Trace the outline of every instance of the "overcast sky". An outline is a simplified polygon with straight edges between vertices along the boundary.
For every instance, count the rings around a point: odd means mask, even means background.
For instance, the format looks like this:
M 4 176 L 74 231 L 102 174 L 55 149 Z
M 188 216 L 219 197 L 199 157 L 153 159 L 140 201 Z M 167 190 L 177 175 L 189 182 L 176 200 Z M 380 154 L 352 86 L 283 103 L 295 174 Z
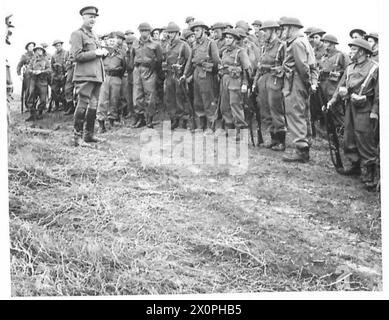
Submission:
M 78 10 L 87 5 L 95 5 L 99 10 L 100 15 L 95 26 L 95 30 L 98 34 L 119 30 L 136 29 L 140 22 L 147 21 L 153 26 L 162 26 L 171 21 L 178 23 L 181 27 L 185 27 L 185 16 L 192 15 L 208 24 L 220 21 L 227 21 L 233 24 L 239 20 L 246 20 L 251 24 L 255 19 L 266 20 L 278 19 L 282 16 L 294 16 L 299 18 L 305 27 L 312 26 L 317 26 L 338 37 L 341 43 L 341 48 L 347 49 L 348 33 L 352 28 L 359 27 L 367 31 L 379 31 L 379 0 L 360 0 L 346 1 L 342 0 L 312 1 L 301 0 L 289 1 L 284 0 L 272 1 L 244 0 L 239 1 L 223 0 L 214 1 L 206 0 L 185 1 L 171 0 L 124 1 L 114 0 L 62 1 L 42 0 L 26 1 L 16 0 L 6 0 L 3 4 L 6 13 L 13 13 L 12 23 L 17 27 L 13 30 L 12 47 L 7 46 L 7 56 L 12 68 L 15 89 L 19 88 L 19 82 L 16 78 L 15 69 L 27 41 L 46 42 L 51 46 L 53 40 L 59 38 L 65 42 L 65 49 L 69 48 L 68 43 L 71 32 L 80 27 L 82 21 Z M 51 52 L 55 49 L 50 47 Z

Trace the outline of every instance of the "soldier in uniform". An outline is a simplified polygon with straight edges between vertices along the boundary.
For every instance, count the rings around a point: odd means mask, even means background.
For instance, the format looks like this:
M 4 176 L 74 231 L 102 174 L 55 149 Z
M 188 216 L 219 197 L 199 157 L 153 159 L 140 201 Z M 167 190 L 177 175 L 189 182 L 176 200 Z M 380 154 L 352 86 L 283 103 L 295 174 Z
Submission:
M 187 129 L 187 123 L 190 116 L 190 108 L 187 96 L 184 91 L 185 90 L 184 83 L 180 82 L 180 79 L 182 75 L 189 58 L 191 50 L 188 44 L 184 41 L 180 39 L 179 34 L 180 30 L 177 24 L 172 22 L 167 25 L 166 31 L 168 34 L 169 42 L 166 53 L 166 76 L 164 85 L 165 87 L 165 94 L 167 111 L 170 117 L 172 130 L 176 129 L 179 125 L 183 128 Z
M 371 46 L 373 52 L 371 56 L 372 59 L 378 63 L 379 62 L 379 58 L 378 51 L 379 50 L 378 43 L 378 33 L 373 32 L 371 33 L 370 33 L 365 36 L 365 40 L 367 40 Z
M 130 66 L 130 60 L 131 52 L 133 44 L 137 39 L 135 36 L 131 35 L 126 37 L 127 48 L 126 55 L 127 77 L 127 89 L 126 96 L 128 96 L 127 107 L 127 115 L 125 115 L 126 118 L 130 118 L 133 120 L 130 124 L 131 126 L 135 125 L 135 114 L 133 100 L 133 67 Z
M 141 23 L 138 28 L 141 36 L 138 40 L 134 42 L 130 58 L 130 62 L 131 66 L 134 66 L 133 77 L 134 85 L 133 92 L 134 108 L 136 113 L 137 121 L 134 126 L 136 128 L 142 127 L 146 124 L 148 128 L 153 128 L 153 118 L 156 112 L 156 80 L 161 77 L 162 67 L 162 50 L 160 44 L 152 40 L 150 36 L 151 26 L 147 23 Z
M 29 86 L 30 80 L 30 76 L 29 74 L 25 72 L 26 68 L 30 62 L 34 54 L 33 50 L 36 44 L 35 42 L 28 42 L 25 47 L 26 52 L 22 55 L 20 60 L 17 66 L 17 75 L 21 77 L 22 77 L 22 91 L 24 91 L 24 99 L 23 103 L 26 103 L 28 98 L 29 92 L 28 92 L 30 85 Z
M 347 68 L 338 88 L 333 97 L 328 104 L 329 109 L 339 98 L 346 99 L 346 105 L 344 143 L 344 152 L 351 163 L 350 167 L 339 172 L 346 175 L 361 175 L 361 180 L 367 188 L 374 187 L 374 176 L 377 168 L 378 158 L 377 148 L 375 140 L 375 127 L 378 120 L 379 95 L 378 64 L 373 60 L 367 57 L 373 53 L 370 45 L 365 39 L 353 39 L 349 44 L 351 51 L 350 55 L 352 62 Z
M 220 58 L 222 55 L 222 53 L 225 47 L 225 41 L 223 36 L 223 32 L 226 28 L 225 24 L 221 22 L 217 22 L 211 26 L 211 30 L 213 30 L 214 34 L 213 40 L 216 42 L 219 52 Z
M 60 106 L 60 103 L 65 104 L 65 99 L 64 95 L 66 78 L 65 73 L 66 75 L 66 60 L 68 53 L 63 48 L 63 41 L 59 40 L 55 40 L 52 45 L 57 49 L 51 60 L 52 78 L 51 84 L 52 95 L 55 105 L 55 109 L 53 110 L 58 110 Z
M 239 28 L 245 31 L 246 34 L 245 37 L 246 38 L 251 42 L 255 44 L 255 45 L 259 50 L 260 44 L 258 38 L 254 35 L 249 33 L 252 28 L 250 27 L 248 22 L 241 20 L 240 20 L 236 23 L 235 28 L 237 29 Z
M 263 120 L 268 130 L 271 138 L 270 143 L 265 144 L 265 147 L 269 148 L 275 151 L 285 151 L 285 140 L 286 130 L 285 115 L 282 92 L 283 84 L 283 72 L 282 65 L 285 55 L 285 44 L 277 37 L 276 30 L 280 26 L 276 21 L 265 21 L 260 29 L 264 32 L 264 44 L 262 48 L 257 71 L 253 84 L 253 92 L 257 87 L 257 103 Z
M 320 68 L 320 62 L 322 57 L 325 53 L 326 51 L 323 42 L 321 41 L 322 37 L 326 32 L 320 28 L 316 28 L 310 33 L 309 38 L 313 40 L 312 41 L 316 62 Z
M 121 45 L 117 43 L 118 38 L 122 39 L 123 34 L 116 35 L 112 33 L 110 41 L 108 42 L 114 45 L 108 50 L 109 54 L 104 57 L 103 61 L 106 77 L 101 87 L 97 109 L 97 118 L 99 125 L 99 132 L 102 133 L 106 132 L 105 121 L 107 118 L 112 128 L 115 121 L 119 121 L 119 106 L 122 82 L 122 78 L 126 69 L 126 55 Z
M 192 49 L 194 42 L 195 44 L 196 39 L 193 31 L 189 29 L 186 29 L 182 31 L 182 36 Z
M 332 97 L 343 75 L 345 70 L 349 63 L 349 60 L 347 56 L 336 48 L 336 45 L 338 45 L 338 41 L 336 37 L 329 34 L 323 35 L 322 41 L 327 52 L 322 56 L 320 65 L 321 65 L 319 80 L 319 84 L 322 92 L 324 96 L 324 101 L 329 101 Z M 343 119 L 344 115 L 343 104 L 339 103 L 332 106 L 333 111 L 339 118 L 339 120 Z
M 75 63 L 74 59 L 70 51 L 67 51 L 66 58 L 65 62 L 66 76 L 64 91 L 66 103 L 64 111 L 64 115 L 73 115 L 75 111 L 74 98 L 75 100 L 74 91 L 74 85 L 73 78 Z
M 262 22 L 259 20 L 255 20 L 252 24 L 252 25 L 254 29 L 254 34 L 256 37 L 258 41 L 259 47 L 262 47 L 265 41 L 264 38 L 264 32 L 260 29 L 262 25 Z
M 195 114 L 199 123 L 196 126 L 206 132 L 206 134 L 210 134 L 215 131 L 216 111 L 216 99 L 214 87 L 215 76 L 220 59 L 218 49 L 216 43 L 206 37 L 205 31 L 208 30 L 208 26 L 201 21 L 195 21 L 191 26 L 191 30 L 194 32 L 196 39 L 192 49 L 190 58 L 185 68 L 183 79 L 190 77 L 193 73 L 194 93 L 194 104 Z
M 74 145 L 78 146 L 82 135 L 85 142 L 98 142 L 99 140 L 94 137 L 94 128 L 96 116 L 96 110 L 101 87 L 105 77 L 102 57 L 108 54 L 107 50 L 103 48 L 99 48 L 98 38 L 95 32 L 92 30 L 98 15 L 98 9 L 92 5 L 81 9 L 80 14 L 83 20 L 83 25 L 71 34 L 71 53 L 74 58 L 75 64 L 73 79 L 78 97 L 77 105 L 74 116 Z
M 295 18 L 284 18 L 281 23 L 286 40 L 286 50 L 284 62 L 284 86 L 283 90 L 287 125 L 295 146 L 295 153 L 283 156 L 283 161 L 290 162 L 298 162 L 305 163 L 309 161 L 310 135 L 309 127 L 310 125 L 308 101 L 308 97 L 309 89 L 316 91 L 317 83 L 317 74 L 314 56 L 310 56 L 309 51 L 310 45 L 305 35 L 301 34 L 300 30 L 303 26 L 299 20 Z
M 219 73 L 221 77 L 221 93 L 220 110 L 224 123 L 226 129 L 237 128 L 237 138 L 239 141 L 239 131 L 243 128 L 247 128 L 248 124 L 245 120 L 245 116 L 242 103 L 243 98 L 241 94 L 246 94 L 248 90 L 250 61 L 245 50 L 237 45 L 240 38 L 239 33 L 234 29 L 228 29 L 224 31 L 226 46 L 222 56 L 221 63 L 219 66 Z
M 352 39 L 363 39 L 365 37 L 366 33 L 364 30 L 357 28 L 353 29 L 352 29 L 349 34 Z
M 34 48 L 34 55 L 31 60 L 28 66 L 26 71 L 31 75 L 29 86 L 29 93 L 26 105 L 28 110 L 30 111 L 30 117 L 24 121 L 34 121 L 42 118 L 42 113 L 45 107 L 47 102 L 48 86 L 48 80 L 50 76 L 51 70 L 50 62 L 45 55 L 45 49 L 39 45 Z M 36 110 L 35 103 L 38 96 L 39 98 L 39 103 Z M 38 115 L 35 113 L 38 109 Z

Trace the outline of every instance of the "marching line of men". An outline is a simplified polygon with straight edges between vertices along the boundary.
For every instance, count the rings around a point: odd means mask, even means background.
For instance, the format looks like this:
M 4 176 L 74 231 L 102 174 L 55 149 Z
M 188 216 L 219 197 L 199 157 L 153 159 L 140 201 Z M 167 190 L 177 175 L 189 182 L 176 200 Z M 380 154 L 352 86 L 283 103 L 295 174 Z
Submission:
M 35 100 L 38 94 L 40 103 L 37 108 L 40 115 L 47 101 L 48 74 L 52 73 L 52 96 L 57 109 L 61 102 L 70 115 L 74 113 L 74 145 L 100 141 L 94 135 L 96 117 L 100 133 L 106 132 L 106 121 L 112 126 L 123 117 L 130 118 L 132 128 L 153 127 L 153 121 L 157 113 L 164 111 L 169 115 L 172 130 L 178 128 L 203 130 L 205 135 L 226 133 L 227 129 L 236 129 L 239 138 L 239 130 L 250 126 L 247 109 L 253 110 L 258 124 L 258 144 L 276 151 L 285 151 L 285 139 L 287 131 L 294 143 L 294 152 L 283 156 L 283 161 L 307 163 L 316 123 L 323 127 L 323 103 L 345 121 L 345 153 L 351 164 L 340 173 L 348 175 L 360 174 L 366 186 L 373 187 L 379 164 L 378 143 L 375 137 L 374 120 L 378 119 L 378 33 L 366 34 L 363 30 L 355 29 L 350 32 L 350 57 L 337 49 L 338 39 L 318 28 L 308 28 L 301 33 L 303 26 L 297 18 L 283 17 L 278 21 L 253 21 L 254 34 L 248 22 L 240 20 L 234 25 L 218 22 L 210 27 L 192 17 L 186 19 L 189 28 L 182 30 L 173 21 L 163 28 L 153 28 L 147 23 L 141 23 L 138 28 L 141 37 L 136 38 L 131 30 L 111 33 L 99 38 L 93 30 L 98 14 L 97 7 L 89 6 L 79 10 L 83 20 L 82 27 L 73 32 L 70 40 L 71 48 L 69 53 L 62 50 L 62 42 L 58 40 L 53 43 L 57 50 L 49 62 L 44 48 L 29 43 L 18 67 L 19 74 L 22 65 L 28 65 L 24 80 L 29 82 L 26 106 L 30 109 L 30 120 L 36 120 Z M 270 135 L 263 144 L 261 122 Z M 77 106 L 73 105 L 73 92 L 77 93 Z M 322 92 L 323 101 L 316 98 L 318 89 Z

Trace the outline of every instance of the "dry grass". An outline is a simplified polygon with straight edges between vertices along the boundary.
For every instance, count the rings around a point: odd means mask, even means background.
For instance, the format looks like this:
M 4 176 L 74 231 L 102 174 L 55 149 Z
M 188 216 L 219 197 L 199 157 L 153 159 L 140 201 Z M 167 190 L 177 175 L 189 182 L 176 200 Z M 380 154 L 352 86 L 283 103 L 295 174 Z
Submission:
M 139 132 L 123 127 L 106 134 L 107 142 L 92 148 L 76 148 L 69 146 L 71 120 L 49 119 L 42 123 L 42 128 L 28 128 L 14 112 L 14 120 L 10 128 L 9 167 L 9 189 L 12 291 L 14 296 L 171 294 L 283 291 L 349 290 L 379 290 L 381 286 L 380 204 L 378 196 L 361 189 L 356 180 L 335 175 L 329 163 L 323 141 L 316 144 L 311 165 L 286 165 L 281 162 L 279 155 L 267 150 L 250 150 L 250 169 L 244 176 L 230 176 L 224 168 L 211 167 L 187 168 L 171 166 L 143 166 L 139 160 Z

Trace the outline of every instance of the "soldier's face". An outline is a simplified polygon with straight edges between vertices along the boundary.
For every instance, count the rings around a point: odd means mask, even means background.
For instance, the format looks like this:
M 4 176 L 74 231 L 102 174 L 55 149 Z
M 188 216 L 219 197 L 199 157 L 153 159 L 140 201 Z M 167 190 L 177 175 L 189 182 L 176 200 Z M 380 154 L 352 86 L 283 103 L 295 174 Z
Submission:
M 376 45 L 376 41 L 372 38 L 368 38 L 367 40 L 369 43 L 372 49 L 375 49 Z
M 321 37 L 319 35 L 315 35 L 311 38 L 313 38 L 313 44 L 316 46 L 320 45 L 321 41 Z
M 42 56 L 43 54 L 43 50 L 42 49 L 38 49 L 37 48 L 36 53 L 38 56 Z
M 96 16 L 94 15 L 89 14 L 85 14 L 81 17 L 83 17 L 84 25 L 89 27 L 92 28 L 95 24 L 96 20 Z
M 354 32 L 352 35 L 352 39 L 363 39 L 363 36 L 359 33 L 358 32 Z
M 116 43 L 116 38 L 109 38 L 107 41 L 108 46 L 113 47 Z
M 222 37 L 222 29 L 218 28 L 213 30 L 215 40 L 216 39 L 221 39 Z
M 158 30 L 157 30 L 153 32 L 153 39 L 158 40 L 160 38 L 160 34 Z
M 123 39 L 119 37 L 115 38 L 116 40 L 116 44 L 119 45 L 123 44 Z
M 55 46 L 56 50 L 59 51 L 62 49 L 62 43 L 57 43 Z
M 260 26 L 258 25 L 253 25 L 253 26 L 255 33 L 259 33 L 260 31 Z
M 268 28 L 264 30 L 264 35 L 266 41 L 267 39 L 267 41 L 271 39 L 273 33 L 273 29 Z
M 350 58 L 353 62 L 354 61 L 358 60 L 359 56 L 360 58 L 363 53 L 363 50 L 356 46 L 351 46 L 350 49 Z
M 140 30 L 140 34 L 142 39 L 146 39 L 150 34 L 150 31 L 146 30 Z
M 34 45 L 35 44 L 29 44 L 27 47 L 27 51 L 29 51 L 29 52 L 33 51 Z
M 190 35 L 192 36 L 189 36 L 187 40 L 188 40 L 189 43 L 193 43 L 196 39 L 195 35 Z
M 228 35 L 228 33 L 225 37 L 225 41 L 227 46 L 229 46 L 233 43 L 235 38 L 231 35 Z
M 203 33 L 203 28 L 199 27 L 195 27 L 193 31 L 196 39 L 198 39 L 202 37 Z

